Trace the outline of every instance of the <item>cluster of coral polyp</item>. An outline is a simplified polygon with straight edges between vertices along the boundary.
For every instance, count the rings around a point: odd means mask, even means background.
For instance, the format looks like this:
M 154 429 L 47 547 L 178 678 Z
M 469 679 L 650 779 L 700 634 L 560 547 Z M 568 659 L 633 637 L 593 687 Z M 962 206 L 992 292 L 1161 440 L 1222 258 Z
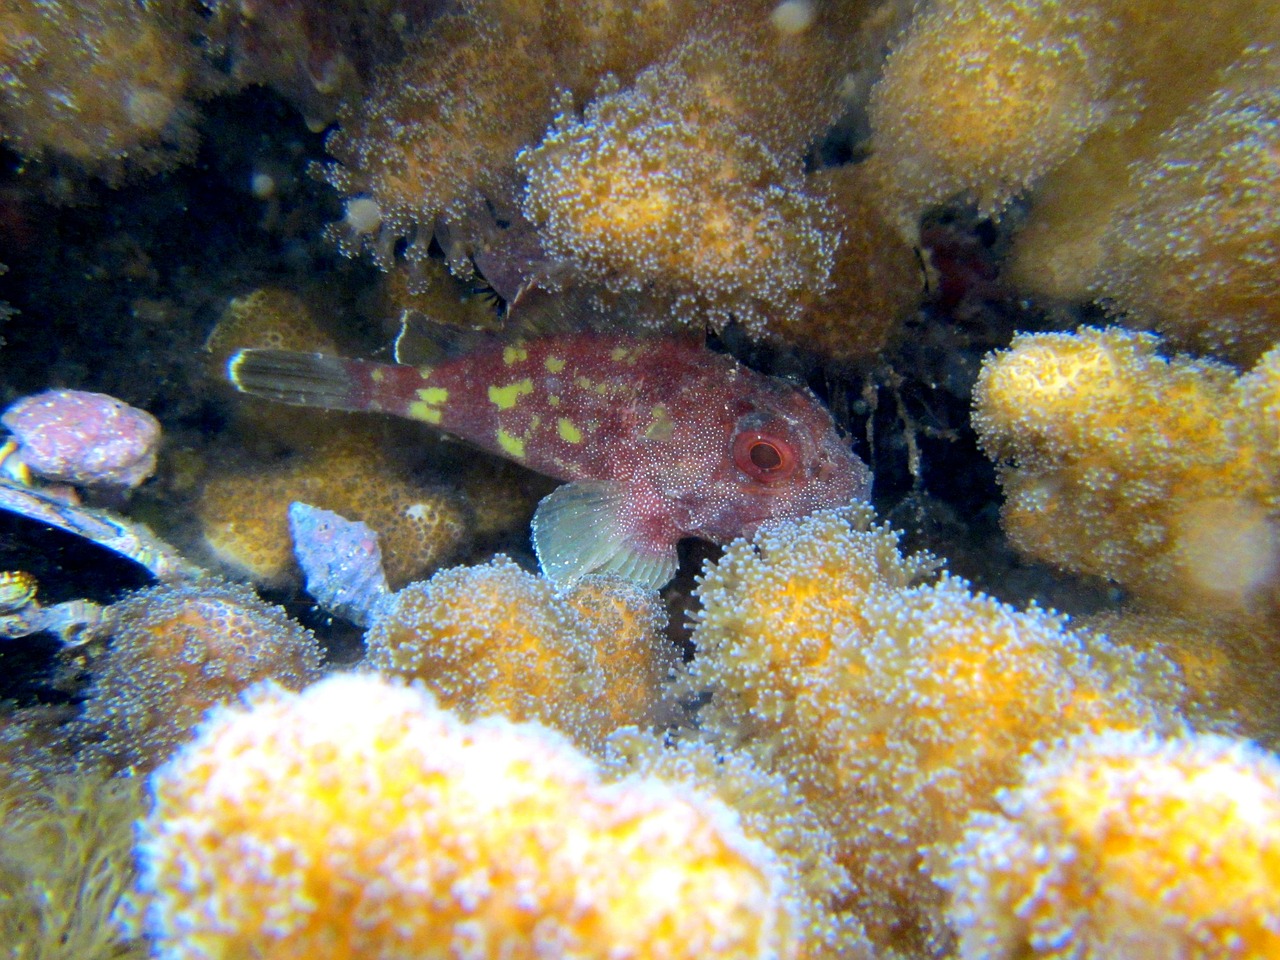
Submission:
M 324 174 L 346 205 L 331 234 L 384 267 L 395 308 L 464 316 L 437 253 L 460 278 L 477 271 L 511 303 L 614 305 L 615 324 L 727 324 L 835 359 L 877 357 L 914 295 L 921 218 L 945 203 L 972 203 L 1009 241 L 1003 283 L 1061 306 L 1099 300 L 1125 327 L 1024 335 L 987 357 L 975 391 L 974 427 L 1004 489 L 1003 529 L 1022 556 L 1111 583 L 1114 609 L 1082 620 L 1008 607 L 902 550 L 861 508 L 819 514 L 732 544 L 699 577 L 687 663 L 669 646 L 660 596 L 601 578 L 557 586 L 505 559 L 434 573 L 473 521 L 450 494 L 397 479 L 392 463 L 333 420 L 241 414 L 243 430 L 315 442 L 313 456 L 250 472 L 212 471 L 195 509 L 208 547 L 266 584 L 290 579 L 284 507 L 301 495 L 379 526 L 395 594 L 373 611 L 361 674 L 321 680 L 316 640 L 246 589 L 215 582 L 154 587 L 113 606 L 111 645 L 91 663 L 97 684 L 75 725 L 82 789 L 24 780 L 37 725 L 0 776 L 5 860 L 0 942 L 50 944 L 80 960 L 119 954 L 108 917 L 131 875 L 118 824 L 135 806 L 102 802 L 112 824 L 46 812 L 92 799 L 105 772 L 155 769 L 139 847 L 135 931 L 159 957 L 681 956 L 919 960 L 1116 960 L 1135 956 L 1252 960 L 1280 952 L 1280 726 L 1280 166 L 1280 6 L 1273 1 L 1124 0 L 936 0 L 913 11 L 859 0 L 498 0 L 337 2 L 212 0 L 198 30 L 181 3 L 0 3 L 0 136 L 30 158 L 67 157 L 106 179 L 189 155 L 189 100 L 216 89 L 183 36 L 199 31 L 230 56 L 230 84 L 266 81 L 317 121 L 336 115 Z M 312 325 L 296 297 L 266 290 L 238 299 L 209 346 L 215 356 L 252 343 L 331 350 L 343 339 Z M 845 109 L 867 108 L 869 137 L 842 167 L 814 146 Z M 65 841 L 24 860 L 38 824 Z M 502 485 L 476 516 L 510 513 Z M 81 905 L 75 928 L 54 928 L 69 901 Z M 20 719 L 0 729 L 0 751 L 19 738 Z
M 929 206 L 962 197 L 998 218 L 1021 196 L 1029 210 L 1016 229 L 1008 276 L 1026 292 L 1073 301 L 1101 298 L 1136 327 L 1159 329 L 1185 345 L 1246 363 L 1256 360 L 1280 336 L 1280 224 L 1275 156 L 1280 137 L 1276 124 L 1280 9 L 1264 0 L 1228 0 L 1206 21 L 1198 4 L 1184 0 L 1073 0 L 1050 4 L 1003 0 L 937 3 L 915 18 L 890 54 L 869 102 L 875 152 L 869 164 L 882 188 L 879 200 L 909 235 Z
M 143 843 L 154 931 L 163 957 L 234 956 L 390 958 L 442 956 L 500 957 L 649 955 L 676 958 L 787 956 L 791 919 L 780 872 L 768 848 L 745 837 L 727 809 L 645 780 L 604 785 L 591 765 L 567 743 L 547 731 L 494 719 L 466 726 L 427 696 L 368 676 L 327 679 L 298 697 L 276 689 L 258 692 L 251 709 L 224 709 L 182 755 L 153 781 L 158 800 Z
M 1274 950 L 1280 894 L 1280 790 L 1275 759 L 1245 741 L 1192 733 L 1180 707 L 1196 700 L 1172 659 L 1079 630 L 1041 611 L 1018 612 L 935 572 L 932 558 L 906 556 L 866 509 L 821 513 L 734 544 L 701 578 L 693 662 L 681 668 L 661 646 L 653 594 L 601 577 L 561 589 L 506 562 L 449 570 L 404 590 L 376 613 L 362 674 L 333 677 L 296 694 L 271 686 L 216 712 L 151 778 L 156 804 L 142 831 L 141 924 L 164 958 L 229 955 L 313 956 L 320 946 L 352 958 L 432 956 L 444 949 L 480 956 L 533 957 L 548 949 L 603 959 L 623 947 L 641 955 L 785 958 L 1123 956 L 1112 947 L 1157 936 L 1180 956 L 1242 960 Z M 655 706 L 675 694 L 705 699 L 698 727 L 655 735 Z M 1233 717 L 1200 700 L 1197 718 L 1230 731 Z
M 842 113 L 841 82 L 859 63 L 858 26 L 866 5 L 859 0 L 826 4 L 717 3 L 516 5 L 493 0 L 469 0 L 461 13 L 442 18 L 413 44 L 402 62 L 382 74 L 368 97 L 343 109 L 327 147 L 338 160 L 325 175 L 347 198 L 347 218 L 333 229 L 347 251 L 365 249 L 387 270 L 397 261 L 396 242 L 408 238 L 407 260 L 422 261 L 434 237 L 463 276 L 481 261 L 488 277 L 504 277 L 517 259 L 525 268 L 508 294 L 529 286 L 627 296 L 640 320 L 720 326 L 735 318 L 758 336 L 791 321 L 834 288 L 833 277 L 845 238 L 841 222 L 866 201 L 814 185 L 804 166 L 805 153 Z M 910 252 L 891 246 L 879 259 L 911 264 Z M 822 341 L 834 353 L 854 353 L 829 334 Z M 861 348 L 872 354 L 885 342 L 883 332 Z
M 1158 337 L 1121 330 L 1083 328 L 1075 334 L 1023 335 L 1008 350 L 988 356 L 975 392 L 976 424 L 985 450 L 1000 463 L 1006 498 L 1003 520 L 1010 537 L 1024 552 L 1075 571 L 1103 576 L 1122 584 L 1139 598 L 1189 613 L 1208 608 L 1273 613 L 1280 601 L 1280 497 L 1275 424 L 1278 354 L 1269 352 L 1247 376 L 1216 362 L 1160 356 Z

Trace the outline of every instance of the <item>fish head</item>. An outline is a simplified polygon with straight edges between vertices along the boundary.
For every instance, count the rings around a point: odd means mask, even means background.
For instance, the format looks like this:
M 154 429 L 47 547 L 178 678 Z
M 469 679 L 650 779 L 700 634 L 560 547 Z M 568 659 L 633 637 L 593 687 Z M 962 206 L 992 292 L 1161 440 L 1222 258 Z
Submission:
M 711 476 L 689 493 L 690 534 L 720 543 L 754 534 L 763 523 L 800 518 L 818 510 L 842 506 L 869 497 L 871 473 L 839 432 L 829 412 L 811 392 L 770 378 L 731 411 L 723 454 Z

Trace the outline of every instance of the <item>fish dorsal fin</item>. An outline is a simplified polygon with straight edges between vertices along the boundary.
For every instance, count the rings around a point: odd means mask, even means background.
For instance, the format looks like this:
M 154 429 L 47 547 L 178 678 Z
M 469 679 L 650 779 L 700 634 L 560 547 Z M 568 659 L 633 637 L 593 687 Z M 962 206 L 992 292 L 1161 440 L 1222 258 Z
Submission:
M 432 366 L 505 341 L 494 331 L 460 326 L 436 320 L 417 310 L 407 309 L 402 312 L 399 331 L 394 343 L 394 356 L 397 363 L 415 366 Z
M 544 575 L 556 582 L 571 581 L 590 574 L 613 574 L 653 589 L 661 588 L 674 577 L 678 561 L 674 543 L 660 544 L 646 543 L 630 532 L 626 516 L 628 489 L 626 484 L 609 481 L 575 481 L 559 487 L 540 502 L 532 520 L 533 544 Z
M 571 320 L 551 313 L 531 312 L 508 318 L 501 327 L 489 328 L 466 327 L 433 319 L 420 311 L 409 309 L 402 312 L 399 331 L 394 343 L 394 356 L 397 363 L 418 366 L 436 366 L 443 362 L 476 353 L 482 350 L 497 348 L 540 337 L 569 333 L 578 328 Z

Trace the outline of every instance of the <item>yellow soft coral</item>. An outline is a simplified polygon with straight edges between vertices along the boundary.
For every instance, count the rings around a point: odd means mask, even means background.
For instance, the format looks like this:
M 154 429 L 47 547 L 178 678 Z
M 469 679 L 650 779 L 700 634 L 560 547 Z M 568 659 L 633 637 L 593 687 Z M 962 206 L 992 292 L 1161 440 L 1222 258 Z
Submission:
M 1092 281 L 1093 292 L 1110 299 L 1126 323 L 1152 327 L 1186 345 L 1250 364 L 1280 339 L 1280 124 L 1280 39 L 1276 47 L 1256 51 L 1227 72 L 1222 86 L 1178 121 L 1154 145 L 1153 155 L 1134 157 L 1128 173 L 1135 197 L 1111 221 L 1100 242 L 1106 254 Z
M 1106 634 L 1112 641 L 1143 651 L 1154 651 L 1172 661 L 1177 666 L 1183 699 L 1178 705 L 1198 731 L 1245 736 L 1273 750 L 1280 746 L 1280 707 L 1274 693 L 1280 686 L 1280 640 L 1271 624 L 1260 618 L 1174 615 L 1132 608 L 1092 615 L 1075 621 L 1077 627 Z
M 830 212 L 821 199 L 806 192 L 797 157 L 780 157 L 730 122 L 693 123 L 676 104 L 622 90 L 595 99 L 582 118 L 563 116 L 541 142 L 519 158 L 529 182 L 523 212 L 540 230 L 549 254 L 573 264 L 585 279 L 618 290 L 655 289 L 675 304 L 675 315 L 726 323 L 732 314 L 759 333 L 769 311 L 792 317 L 798 310 L 802 295 L 815 287 L 825 289 L 833 265 L 836 236 Z
M 949 938 L 925 858 L 925 851 L 956 836 L 958 812 L 991 807 L 996 790 L 1013 783 L 1026 757 L 1057 739 L 1084 731 L 1174 723 L 1171 712 L 1154 704 L 1170 702 L 1171 668 L 1158 655 L 1142 660 L 1102 640 L 1067 632 L 1060 620 L 1038 611 L 1018 612 L 947 578 L 931 585 L 910 586 L 926 565 L 900 556 L 893 536 L 856 513 L 826 513 L 765 530 L 754 545 L 739 541 L 706 574 L 698 590 L 705 608 L 695 631 L 693 677 L 714 695 L 702 717 L 705 726 L 741 745 L 792 782 L 837 838 L 836 860 L 850 872 L 858 893 L 849 904 L 878 947 L 922 951 L 940 950 Z
M 984 215 L 999 215 L 1018 195 L 1029 194 L 1033 207 L 1014 256 L 1013 276 L 1021 286 L 1062 297 L 1085 298 L 1090 278 L 1105 261 L 1101 236 L 1132 192 L 1125 169 L 1184 111 L 1215 88 L 1221 72 L 1253 45 L 1280 41 L 1280 18 L 1269 0 L 1223 0 L 1209 21 L 1196 0 L 1066 0 L 1052 3 L 1029 0 L 945 0 L 925 8 L 895 44 L 871 96 L 872 167 L 885 204 L 910 237 L 928 207 L 959 197 L 975 202 Z
M 800 297 L 803 308 L 798 314 L 770 314 L 768 326 L 769 339 L 785 344 L 801 345 L 837 362 L 870 362 L 882 356 L 896 338 L 905 320 L 918 304 L 925 287 L 917 250 L 907 243 L 875 203 L 866 164 L 852 164 L 820 170 L 806 177 L 807 190 L 826 201 L 834 214 L 839 237 L 828 288 L 814 287 Z
M 165 760 L 186 738 L 210 706 L 233 700 L 255 683 L 269 679 L 296 690 L 320 677 L 321 650 L 313 634 L 286 616 L 282 609 L 265 603 L 247 586 L 207 579 L 193 584 L 162 585 L 134 593 L 110 608 L 111 647 L 94 666 L 97 690 L 86 706 L 84 718 L 92 735 L 87 754 L 117 767 L 148 770 Z
M 367 676 L 339 676 L 297 695 L 262 689 L 246 708 L 225 708 L 210 718 L 195 742 L 152 778 L 156 807 L 142 829 L 143 887 L 152 896 L 147 925 L 162 960 L 215 956 L 261 956 L 342 960 L 460 955 L 516 960 L 553 954 L 580 957 L 757 958 L 793 956 L 795 936 L 788 892 L 768 848 L 744 837 L 726 808 L 707 799 L 694 800 L 652 779 L 602 785 L 591 763 L 555 734 L 494 719 L 467 725 L 436 706 L 426 694 Z
M 394 588 L 432 572 L 450 557 L 463 540 L 470 519 L 463 501 L 453 492 L 416 481 L 391 457 L 377 433 L 354 428 L 339 430 L 320 413 L 307 411 L 310 418 L 328 424 L 329 437 L 291 460 L 252 469 L 223 467 L 208 477 L 195 507 L 206 545 L 223 564 L 263 585 L 279 586 L 291 584 L 297 578 L 287 514 L 290 502 L 299 501 L 367 523 L 378 534 L 387 575 Z
M 1206 19 L 1197 0 L 1103 0 L 1097 3 L 1119 32 L 1119 79 L 1127 95 L 1101 128 L 1076 153 L 1038 182 L 1029 215 L 1020 229 L 1010 256 L 1009 279 L 1028 291 L 1064 299 L 1088 299 L 1115 252 L 1107 234 L 1124 234 L 1135 203 L 1151 212 L 1165 208 L 1157 194 L 1162 185 L 1151 174 L 1150 163 L 1168 145 L 1163 141 L 1171 127 L 1197 123 L 1195 116 L 1233 72 L 1233 63 L 1259 60 L 1256 46 L 1280 44 L 1280 9 L 1268 0 L 1224 0 L 1215 6 L 1215 17 Z M 1209 215 L 1201 228 L 1207 228 L 1213 253 L 1218 239 L 1229 247 L 1234 228 L 1229 215 L 1221 221 Z M 1243 157 L 1203 157 L 1211 180 L 1213 166 L 1238 167 Z M 1212 202 L 1205 208 L 1183 208 L 1184 219 L 1212 213 Z M 1191 247 L 1183 246 L 1181 261 L 1186 264 Z M 1195 180 L 1199 174 L 1183 170 L 1185 179 Z M 1224 132 L 1219 124 L 1210 137 L 1221 137 Z
M 1006 499 L 1002 524 L 1017 547 L 1028 554 L 1070 570 L 1112 578 L 1142 598 L 1193 612 L 1205 603 L 1225 611 L 1272 607 L 1280 587 L 1280 531 L 1275 523 L 1277 485 L 1259 434 L 1264 422 L 1249 394 L 1265 388 L 1267 363 L 1247 379 L 1216 363 L 1160 356 L 1156 337 L 1119 330 L 1082 329 L 1075 334 L 1048 334 L 1017 337 L 1010 349 L 987 358 L 975 391 L 975 425 L 985 452 L 999 462 Z
M 798 790 L 779 774 L 767 771 L 746 752 L 719 749 L 708 739 L 689 734 L 672 743 L 627 727 L 608 737 L 607 768 L 619 775 L 655 777 L 699 795 L 708 795 L 727 805 L 740 817 L 744 833 L 767 844 L 777 856 L 797 901 L 800 936 L 799 957 L 814 960 L 870 960 L 875 954 L 861 926 L 843 905 L 853 891 L 847 872 L 835 862 L 836 839 L 803 800 Z
M 349 254 L 363 248 L 386 270 L 397 262 L 397 242 L 408 238 L 403 257 L 420 263 L 434 234 L 458 275 L 469 275 L 474 264 L 490 274 L 514 269 L 510 288 L 584 286 L 607 302 L 623 293 L 653 299 L 645 317 L 724 325 L 733 316 L 760 330 L 771 313 L 794 318 L 806 293 L 826 288 L 837 234 L 821 199 L 804 191 L 804 154 L 844 109 L 840 88 L 864 0 L 849 0 L 780 13 L 771 0 L 752 0 L 728 6 L 703 0 L 637 4 L 468 0 L 457 14 L 441 17 L 411 44 L 404 59 L 380 78 L 364 102 L 347 107 L 327 146 L 338 161 L 325 175 L 347 198 L 347 216 L 331 230 Z
M 897 216 L 905 233 L 911 236 L 922 211 L 962 193 L 972 198 L 984 214 L 996 214 L 1044 173 L 1071 155 L 1106 118 L 1115 78 L 1116 39 L 1104 13 L 1091 3 L 1028 3 L 1023 0 L 982 0 L 972 3 L 942 2 L 917 17 L 890 55 L 871 97 L 870 114 L 876 152 L 870 164 L 883 189 L 885 206 Z
M 377 616 L 367 636 L 370 666 L 386 674 L 423 682 L 448 707 L 469 718 L 495 713 L 515 721 L 538 720 L 566 734 L 582 747 L 599 750 L 606 735 L 621 725 L 648 725 L 663 715 L 664 685 L 676 665 L 675 652 L 661 631 L 666 619 L 656 594 L 610 578 L 590 577 L 564 589 L 524 571 L 506 557 L 500 557 L 487 565 L 450 568 L 425 581 L 407 585 Z
M 326 178 L 348 198 L 347 217 L 331 230 L 346 252 L 369 251 L 382 268 L 391 269 L 398 239 L 411 239 L 406 254 L 411 261 L 425 260 L 437 220 L 449 225 L 462 241 L 473 235 L 468 220 L 489 205 L 503 217 L 513 213 L 519 184 L 513 163 L 518 149 L 537 140 L 569 93 L 585 100 L 606 74 L 628 81 L 651 59 L 661 56 L 706 12 L 706 4 L 692 0 L 622 4 L 553 0 L 531 4 L 498 0 L 465 0 L 460 10 L 441 17 L 407 43 L 404 57 L 377 76 L 366 96 L 343 107 L 326 148 L 340 162 L 325 169 Z
M 183 4 L 168 0 L 141 5 L 125 0 L 99 0 L 93 3 L 52 2 L 35 4 L 19 0 L 2 0 L 0 10 L 0 137 L 31 158 L 68 156 L 89 172 L 117 181 L 124 172 L 166 169 L 194 154 L 193 110 L 185 99 L 197 73 L 197 50 L 184 33 L 195 25 L 195 17 Z
M 328 138 L 327 149 L 340 163 L 326 168 L 327 179 L 349 198 L 347 218 L 332 231 L 346 252 L 368 251 L 384 270 L 392 268 L 396 240 L 411 237 L 410 259 L 425 259 L 436 217 L 459 221 L 471 208 L 490 203 L 510 209 L 515 199 L 514 156 L 519 147 L 535 139 L 554 113 L 554 79 L 544 51 L 527 37 L 504 33 L 478 17 L 458 14 L 442 17 L 410 45 L 398 67 L 381 75 L 364 98 L 343 107 L 338 126 Z
M 1030 769 L 1023 784 L 1000 798 L 1001 813 L 976 816 L 951 858 L 946 881 L 953 897 L 949 915 L 959 931 L 962 960 L 1097 960 L 1141 955 L 1206 960 L 1258 960 L 1280 953 L 1280 762 L 1248 743 L 1208 735 L 1164 742 L 1139 734 L 1111 734 L 1084 739 Z

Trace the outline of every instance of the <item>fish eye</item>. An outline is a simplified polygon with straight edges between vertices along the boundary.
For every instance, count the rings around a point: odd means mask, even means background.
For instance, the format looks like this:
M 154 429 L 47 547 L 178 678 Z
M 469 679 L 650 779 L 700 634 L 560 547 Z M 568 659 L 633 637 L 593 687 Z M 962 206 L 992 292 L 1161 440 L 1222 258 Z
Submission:
M 749 456 L 753 464 L 762 471 L 770 471 L 778 469 L 782 463 L 782 457 L 775 445 L 760 439 L 751 445 L 749 451 Z
M 743 431 L 734 438 L 733 455 L 736 466 L 751 478 L 765 482 L 774 482 L 788 478 L 795 471 L 796 457 L 790 445 L 782 438 L 759 431 Z

